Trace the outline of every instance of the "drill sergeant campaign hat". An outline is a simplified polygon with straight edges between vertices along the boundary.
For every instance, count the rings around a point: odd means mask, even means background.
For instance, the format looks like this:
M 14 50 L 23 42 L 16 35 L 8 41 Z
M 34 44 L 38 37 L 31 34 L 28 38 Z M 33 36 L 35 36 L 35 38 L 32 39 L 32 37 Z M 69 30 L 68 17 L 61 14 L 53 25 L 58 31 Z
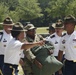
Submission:
M 24 29 L 23 25 L 19 22 L 18 22 L 14 24 L 12 30 L 13 31 L 28 31 Z
M 66 24 L 71 23 L 76 24 L 76 18 L 74 17 L 75 16 L 69 15 L 65 17 L 64 20 L 64 24 Z
M 48 26 L 50 27 L 45 30 L 55 30 L 53 26 L 55 23 L 52 23 L 52 24 Z
M 52 27 L 57 28 L 64 28 L 64 27 L 63 23 L 54 23 L 56 24 Z
M 58 19 L 56 22 L 56 23 L 60 23 L 58 24 L 63 23 L 63 20 L 62 19 Z
M 64 28 L 63 20 L 62 19 L 58 19 L 55 24 L 54 27 L 55 28 Z
M 14 25 L 13 21 L 10 17 L 6 17 L 3 22 L 4 23 L 0 23 L 0 24 L 5 25 L 12 25 L 10 26 Z
M 28 31 L 34 29 L 36 29 L 36 27 L 32 24 L 28 24 L 23 28 Z

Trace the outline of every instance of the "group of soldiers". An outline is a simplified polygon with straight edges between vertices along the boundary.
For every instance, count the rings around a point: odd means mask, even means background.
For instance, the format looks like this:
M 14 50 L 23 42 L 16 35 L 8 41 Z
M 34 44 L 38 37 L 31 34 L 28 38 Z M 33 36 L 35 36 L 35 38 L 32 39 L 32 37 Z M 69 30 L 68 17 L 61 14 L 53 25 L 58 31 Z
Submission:
M 75 47 L 76 47 L 75 37 L 76 39 L 75 34 L 76 36 L 75 32 L 76 34 L 75 28 L 76 22 L 76 18 L 74 16 L 70 15 L 69 15 L 65 17 L 63 23 L 61 23 L 65 26 L 63 27 L 62 25 L 62 27 L 58 27 L 57 29 L 57 27 L 54 27 L 55 31 L 56 32 L 50 35 L 50 36 L 45 39 L 47 39 L 53 43 L 55 48 L 54 51 L 54 55 L 58 60 L 63 62 L 64 66 L 63 65 L 63 69 L 61 69 L 57 72 L 54 74 L 59 75 L 76 75 L 76 68 L 75 70 L 76 66 L 76 51 L 75 53 L 76 49 Z M 60 24 L 61 20 L 60 20 L 56 21 L 58 22 L 59 21 Z M 64 28 L 65 31 L 63 33 L 63 28 Z M 60 31 L 60 37 L 59 34 L 58 32 Z M 58 30 L 58 29 L 59 28 L 59 31 Z M 49 31 L 50 33 L 50 30 Z
M 19 61 L 21 65 L 24 73 L 24 75 L 76 75 L 76 68 L 75 70 L 76 64 L 76 31 L 74 30 L 76 23 L 76 18 L 71 15 L 69 15 L 64 18 L 64 21 L 63 21 L 60 19 L 55 22 L 57 23 L 53 23 L 47 30 L 48 30 L 50 35 L 45 38 L 44 38 L 40 35 L 36 33 L 36 29 L 37 29 L 33 24 L 29 23 L 25 26 L 23 28 L 23 26 L 20 22 L 14 23 L 10 17 L 5 18 L 2 24 L 3 26 L 3 31 L 0 32 L 0 74 L 3 75 L 13 75 L 13 72 L 16 75 L 18 75 L 18 69 Z M 63 64 L 63 68 L 62 66 Z
M 32 43 L 27 43 L 24 41 L 23 43 L 23 40 L 25 36 L 25 32 L 27 31 L 20 22 L 14 23 L 13 22 L 11 18 L 10 17 L 6 17 L 8 18 L 5 18 L 2 24 L 3 26 L 3 31 L 0 32 L 0 74 L 3 75 L 13 75 L 14 72 L 16 75 L 18 74 L 18 69 L 19 61 L 22 61 L 19 59 L 23 56 L 20 55 L 23 53 L 23 50 L 26 50 L 35 46 L 42 46 L 44 43 L 44 41 L 40 41 Z

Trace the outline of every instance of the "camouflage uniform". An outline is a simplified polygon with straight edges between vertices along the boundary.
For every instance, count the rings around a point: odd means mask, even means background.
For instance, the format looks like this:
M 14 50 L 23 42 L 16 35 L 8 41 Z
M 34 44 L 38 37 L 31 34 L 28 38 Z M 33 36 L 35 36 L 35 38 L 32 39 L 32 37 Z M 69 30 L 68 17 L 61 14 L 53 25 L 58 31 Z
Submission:
M 34 75 L 32 71 L 32 64 L 34 60 L 36 57 L 29 48 L 28 50 L 24 50 L 24 56 L 25 54 L 24 59 L 24 65 L 22 66 L 23 68 L 23 72 L 24 70 L 25 75 Z M 31 43 L 33 42 L 36 42 L 42 40 L 43 38 L 41 35 L 35 34 L 35 36 L 34 40 L 32 39 L 28 36 L 25 36 L 27 37 L 23 40 L 27 40 L 26 41 Z M 32 25 L 31 27 L 33 27 Z

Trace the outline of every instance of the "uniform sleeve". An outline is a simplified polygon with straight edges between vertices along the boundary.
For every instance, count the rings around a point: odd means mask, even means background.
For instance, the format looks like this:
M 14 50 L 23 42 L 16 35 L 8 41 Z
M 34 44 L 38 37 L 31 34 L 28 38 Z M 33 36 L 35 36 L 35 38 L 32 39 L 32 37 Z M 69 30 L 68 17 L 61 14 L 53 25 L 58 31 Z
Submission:
M 42 35 L 38 35 L 38 37 L 41 39 L 39 40 L 43 40 L 43 39 Z
M 13 48 L 17 50 L 21 50 L 21 48 L 24 43 L 19 42 L 21 41 L 16 41 L 14 44 Z
M 49 37 L 47 37 L 49 36 L 45 37 L 45 40 L 48 41 Z
M 49 36 L 45 38 L 46 41 L 50 41 L 50 36 Z
M 27 58 L 28 59 L 31 61 L 37 57 L 32 53 L 33 52 L 29 49 L 28 48 L 25 52 L 24 50 L 24 54 Z

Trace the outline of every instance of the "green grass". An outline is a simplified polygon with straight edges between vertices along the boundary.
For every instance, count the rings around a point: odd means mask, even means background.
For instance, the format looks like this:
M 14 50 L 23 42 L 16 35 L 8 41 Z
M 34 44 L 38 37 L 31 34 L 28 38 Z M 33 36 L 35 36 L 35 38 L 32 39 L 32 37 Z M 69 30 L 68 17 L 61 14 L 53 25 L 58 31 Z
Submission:
M 48 33 L 48 31 L 46 29 L 49 27 L 41 27 L 37 28 L 36 32 L 39 33 Z

